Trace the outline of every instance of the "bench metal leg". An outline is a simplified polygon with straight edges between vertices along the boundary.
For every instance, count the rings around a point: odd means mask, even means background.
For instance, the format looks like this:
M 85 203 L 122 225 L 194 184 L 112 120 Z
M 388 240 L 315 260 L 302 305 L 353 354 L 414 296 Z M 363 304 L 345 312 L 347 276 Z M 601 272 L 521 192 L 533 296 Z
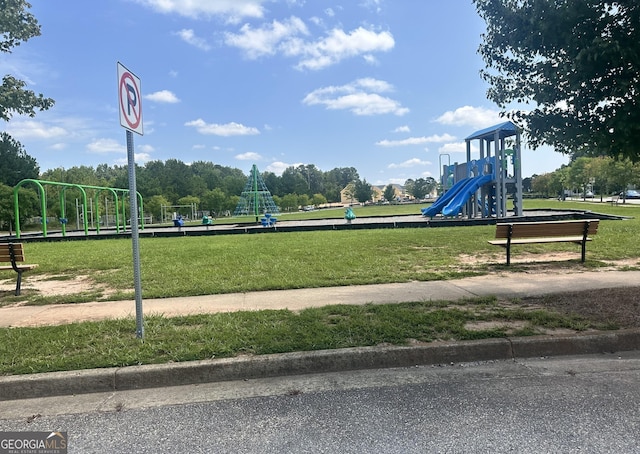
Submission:
M 509 227 L 507 242 L 506 246 L 507 260 L 507 265 L 510 265 L 510 255 L 511 245 L 511 241 L 513 234 L 513 227 L 512 223 Z
M 15 296 L 20 296 L 21 292 L 21 284 L 22 276 L 22 272 L 21 270 L 16 273 L 18 274 L 16 288 L 15 292 Z
M 584 264 L 585 261 L 586 255 L 586 246 L 588 235 L 590 225 L 590 221 L 585 221 L 583 231 L 583 238 L 581 244 L 581 260 Z

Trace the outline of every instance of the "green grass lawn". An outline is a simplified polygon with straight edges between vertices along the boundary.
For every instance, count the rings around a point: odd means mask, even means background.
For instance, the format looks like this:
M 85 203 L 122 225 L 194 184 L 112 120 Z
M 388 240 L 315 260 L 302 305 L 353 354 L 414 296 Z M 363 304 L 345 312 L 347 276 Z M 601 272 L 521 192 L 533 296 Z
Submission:
M 487 244 L 496 231 L 494 226 L 321 231 L 162 238 L 142 238 L 140 242 L 141 274 L 144 298 L 154 298 L 282 289 L 448 279 L 486 273 L 504 267 L 504 250 Z M 133 297 L 133 279 L 131 241 L 124 238 L 93 241 L 46 242 L 26 243 L 28 259 L 40 265 L 36 270 L 25 275 L 25 284 L 34 274 L 43 274 L 57 280 L 84 274 L 95 282 L 120 291 L 107 297 L 95 292 L 73 298 L 24 293 L 31 303 L 76 302 L 99 299 L 129 299 Z M 634 217 L 628 220 L 602 221 L 599 232 L 588 246 L 587 266 L 600 266 L 603 261 L 640 258 L 640 244 L 637 240 L 640 229 L 640 206 L 615 206 L 574 202 L 540 201 L 527 201 L 527 208 L 571 208 L 586 209 Z M 544 245 L 518 246 L 512 253 L 556 251 L 579 251 L 573 244 Z M 393 207 L 362 207 L 377 213 L 392 212 Z M 0 298 L 0 305 L 16 301 L 9 293 Z M 464 257 L 484 257 L 479 263 L 460 259 Z M 15 278 L 14 272 L 3 272 L 0 277 Z M 575 266 L 571 263 L 560 263 L 555 266 Z
M 349 306 L 345 305 L 308 309 L 296 313 L 286 310 L 277 310 L 189 316 L 169 318 L 154 316 L 146 318 L 144 343 L 134 336 L 134 321 L 129 319 L 81 323 L 49 327 L 0 329 L 0 374 L 17 374 L 185 361 L 227 357 L 243 354 L 263 354 L 376 345 L 386 343 L 405 345 L 410 341 L 428 342 L 446 339 L 465 340 L 536 334 L 541 327 L 583 329 L 614 329 L 615 326 L 590 323 L 577 316 L 557 314 L 542 310 L 527 310 L 503 307 L 493 298 L 466 300 L 453 305 L 447 302 L 428 302 L 381 305 Z M 497 322 L 494 327 L 483 329 L 469 329 L 466 324 L 489 320 Z M 509 327 L 509 321 L 519 320 L 522 326 L 514 330 Z
M 10 374 L 189 360 L 252 353 L 256 354 L 389 343 L 403 344 L 412 339 L 427 342 L 436 339 L 463 339 L 535 334 L 539 326 L 568 327 L 574 329 L 599 328 L 576 317 L 559 315 L 549 311 L 526 311 L 516 308 L 506 309 L 490 299 L 454 304 L 439 302 L 356 307 L 336 306 L 293 313 L 288 311 L 269 311 L 170 318 L 154 317 L 147 318 L 144 343 L 136 339 L 133 319 L 37 328 L 0 329 L 0 374 Z M 448 279 L 496 271 L 523 270 L 528 265 L 504 266 L 504 250 L 487 244 L 496 231 L 494 226 L 303 232 L 163 238 L 143 238 L 140 245 L 143 297 L 150 298 L 297 288 Z M 98 290 L 84 295 L 49 297 L 27 290 L 24 297 L 32 304 L 75 303 L 91 300 L 133 298 L 131 241 L 127 239 L 26 243 L 28 260 L 41 266 L 25 276 L 25 284 L 36 273 L 58 280 L 80 275 L 121 292 L 107 297 Z M 597 267 L 614 260 L 630 259 L 634 267 L 640 254 L 640 207 L 576 202 L 526 201 L 525 209 L 580 209 L 634 217 L 623 221 L 602 221 L 597 235 L 588 246 L 586 265 L 579 263 L 579 247 L 567 244 L 520 246 L 513 254 L 563 250 L 575 252 L 576 260 L 552 263 L 549 267 Z M 480 320 L 522 320 L 526 326 L 515 332 L 500 326 L 485 330 L 468 330 L 464 324 Z M 394 215 L 392 207 L 363 207 L 359 215 Z M 7 292 L 0 297 L 0 305 L 12 304 L 18 299 Z M 15 281 L 15 272 L 2 272 L 0 277 Z M 485 257 L 479 264 L 461 257 Z M 420 206 L 413 206 L 412 213 L 419 213 Z

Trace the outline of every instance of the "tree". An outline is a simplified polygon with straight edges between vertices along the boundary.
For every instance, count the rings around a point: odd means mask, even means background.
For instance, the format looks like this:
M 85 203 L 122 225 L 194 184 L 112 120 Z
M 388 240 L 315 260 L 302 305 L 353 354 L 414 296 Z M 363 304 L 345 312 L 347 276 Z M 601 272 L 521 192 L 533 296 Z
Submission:
M 324 193 L 329 202 L 341 202 L 341 192 L 348 185 L 359 178 L 357 170 L 352 167 L 347 168 L 335 168 L 324 174 Z
M 390 202 L 395 200 L 396 193 L 395 189 L 393 185 L 390 184 L 385 187 L 383 194 L 384 197 L 387 202 Z
M 623 200 L 625 200 L 626 191 L 629 185 L 636 181 L 638 172 L 637 169 L 638 166 L 633 164 L 630 160 L 626 159 L 627 160 L 612 160 L 608 169 L 608 175 L 614 191 L 618 192 L 619 191 L 623 193 Z
M 14 188 L 0 183 L 0 229 L 7 229 L 10 233 L 15 222 L 14 199 Z M 22 187 L 18 188 L 18 195 L 20 206 L 20 221 L 22 225 L 26 224 L 27 219 L 38 214 L 39 212 L 38 196 L 35 191 Z
M 284 211 L 297 211 L 298 207 L 298 195 L 291 193 L 283 196 L 280 201 L 280 208 Z
M 321 193 L 317 193 L 313 195 L 312 200 L 312 204 L 316 207 L 320 206 L 321 205 L 327 204 L 327 200 L 325 196 Z
M 565 191 L 568 187 L 569 183 L 569 168 L 563 165 L 560 169 L 558 169 L 551 174 L 550 189 L 564 200 L 565 196 Z
M 217 217 L 218 213 L 222 213 L 225 208 L 225 203 L 227 196 L 222 189 L 218 188 L 207 191 L 203 194 L 202 199 L 202 209 L 209 210 L 210 214 Z
M 310 188 L 307 178 L 300 170 L 303 166 L 299 166 L 298 168 L 292 166 L 285 169 L 281 177 L 281 186 L 280 188 L 284 193 L 289 194 L 293 193 L 298 194 L 308 193 Z
M 552 185 L 552 173 L 545 173 L 540 175 L 533 175 L 531 178 L 531 188 L 534 192 L 539 194 L 545 197 L 549 197 L 553 195 L 558 195 L 554 191 Z
M 302 194 L 298 196 L 298 198 L 297 205 L 303 207 L 307 206 L 311 204 L 311 200 L 309 196 L 306 194 Z
M 146 213 L 151 213 L 152 217 L 157 222 L 165 222 L 165 219 L 162 219 L 163 207 L 166 207 L 170 205 L 170 203 L 164 196 L 160 195 L 156 195 L 144 200 L 144 208 Z
M 10 186 L 14 186 L 20 181 L 24 179 L 37 179 L 39 175 L 39 167 L 35 159 L 27 154 L 20 143 L 4 132 L 0 132 L 0 183 Z
M 436 188 L 437 184 L 436 180 L 431 177 L 425 178 L 419 178 L 415 180 L 408 180 L 405 184 L 406 191 L 416 199 L 423 199 L 428 194 L 429 194 Z
M 181 206 L 176 210 L 184 216 L 190 216 L 192 213 L 191 207 L 195 207 L 196 212 L 197 211 L 200 203 L 200 199 L 195 196 L 186 196 L 179 199 L 177 204 Z
M 596 158 L 592 158 L 591 166 L 591 170 L 594 177 L 593 189 L 594 194 L 600 194 L 600 200 L 602 201 L 604 195 L 610 194 L 611 182 L 607 170 L 612 160 L 612 157 L 600 157 Z
M 413 189 L 415 182 L 413 179 L 407 179 L 404 184 L 404 192 L 407 194 L 412 195 L 413 193 Z
M 479 13 L 488 26 L 479 51 L 488 67 L 480 73 L 490 85 L 487 96 L 504 109 L 512 102 L 536 104 L 534 110 L 518 110 L 509 115 L 517 122 L 526 124 L 530 145 L 534 148 L 546 143 L 562 153 L 580 153 L 627 157 L 635 161 L 640 160 L 640 108 L 640 3 L 635 0 L 557 0 L 474 0 Z
M 40 27 L 35 17 L 26 10 L 32 6 L 24 0 L 1 0 L 0 5 L 0 52 L 11 53 L 13 48 L 32 38 L 40 35 Z M 41 94 L 36 95 L 33 91 L 25 89 L 26 83 L 10 75 L 5 75 L 0 86 L 0 118 L 6 121 L 10 120 L 14 114 L 35 116 L 36 110 L 48 110 L 54 103 L 54 99 L 46 98 Z
M 587 190 L 592 180 L 595 180 L 595 176 L 592 167 L 592 158 L 580 157 L 573 162 L 569 167 L 569 176 L 572 188 L 577 188 L 585 199 Z
M 371 200 L 373 192 L 373 188 L 365 179 L 361 180 L 357 179 L 354 184 L 354 196 L 359 202 L 364 203 Z

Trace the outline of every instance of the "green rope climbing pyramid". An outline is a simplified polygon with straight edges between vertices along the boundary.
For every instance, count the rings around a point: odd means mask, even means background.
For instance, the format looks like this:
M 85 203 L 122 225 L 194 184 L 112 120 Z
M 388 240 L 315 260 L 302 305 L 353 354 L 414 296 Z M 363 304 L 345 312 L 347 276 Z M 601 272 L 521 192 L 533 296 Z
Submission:
M 261 214 L 279 214 L 279 211 L 274 201 L 270 192 L 266 186 L 255 163 L 252 167 L 250 175 L 244 189 L 241 194 L 240 199 L 234 211 L 234 216 L 245 215 L 253 215 L 257 217 Z

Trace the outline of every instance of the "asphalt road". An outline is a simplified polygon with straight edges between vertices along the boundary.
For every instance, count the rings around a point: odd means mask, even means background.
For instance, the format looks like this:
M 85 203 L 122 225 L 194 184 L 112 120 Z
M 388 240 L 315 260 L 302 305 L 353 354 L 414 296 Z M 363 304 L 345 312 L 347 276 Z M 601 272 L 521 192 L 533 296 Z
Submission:
M 595 355 L 373 370 L 276 378 L 134 391 L 0 402 L 0 430 L 39 431 L 59 430 L 69 432 L 69 453 L 432 453 L 574 453 L 640 453 L 640 351 L 612 355 Z

